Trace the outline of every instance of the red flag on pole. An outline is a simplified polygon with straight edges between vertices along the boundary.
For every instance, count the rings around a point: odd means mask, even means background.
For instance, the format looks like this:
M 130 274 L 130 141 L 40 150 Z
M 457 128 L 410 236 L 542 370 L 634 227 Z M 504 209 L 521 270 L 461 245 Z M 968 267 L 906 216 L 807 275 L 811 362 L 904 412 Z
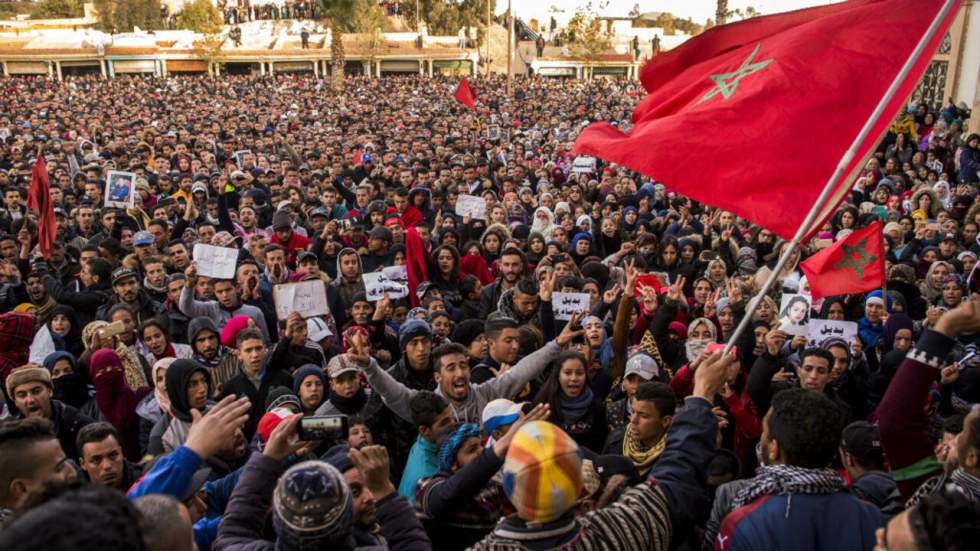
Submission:
M 475 111 L 475 100 L 476 96 L 474 91 L 470 86 L 467 79 L 463 78 L 454 94 L 455 99 L 461 103 L 469 107 L 470 109 Z
M 710 29 L 673 50 L 652 58 L 641 71 L 641 79 L 649 94 L 635 109 L 628 134 L 607 123 L 595 123 L 582 132 L 573 151 L 577 154 L 594 155 L 657 178 L 671 190 L 740 215 L 788 239 L 794 235 L 839 163 L 846 168 L 807 234 L 819 228 L 849 191 L 849 185 L 867 154 L 910 95 L 958 10 L 961 0 L 857 0 L 757 18 Z M 939 31 L 934 33 L 863 142 L 849 155 L 850 146 L 939 14 Z
M 882 288 L 885 282 L 884 242 L 881 222 L 877 221 L 872 224 L 849 234 L 843 239 L 810 257 L 799 266 L 809 281 L 812 297 L 816 299 L 835 295 L 861 293 L 871 290 Z
M 57 230 L 54 212 L 50 197 L 48 174 L 43 156 L 39 155 L 32 170 L 32 177 L 27 200 L 28 208 L 37 210 L 39 215 L 39 247 L 43 257 L 49 257 Z

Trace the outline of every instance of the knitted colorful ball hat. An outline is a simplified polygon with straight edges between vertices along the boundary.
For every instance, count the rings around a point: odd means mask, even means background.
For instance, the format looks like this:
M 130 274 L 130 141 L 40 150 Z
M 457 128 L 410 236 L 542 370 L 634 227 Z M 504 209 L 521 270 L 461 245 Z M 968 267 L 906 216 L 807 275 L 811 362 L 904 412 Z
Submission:
M 521 518 L 528 522 L 546 523 L 557 519 L 575 504 L 583 490 L 582 467 L 582 453 L 575 441 L 556 425 L 543 421 L 536 421 L 525 424 L 517 433 L 508 451 L 503 468 L 503 488 Z

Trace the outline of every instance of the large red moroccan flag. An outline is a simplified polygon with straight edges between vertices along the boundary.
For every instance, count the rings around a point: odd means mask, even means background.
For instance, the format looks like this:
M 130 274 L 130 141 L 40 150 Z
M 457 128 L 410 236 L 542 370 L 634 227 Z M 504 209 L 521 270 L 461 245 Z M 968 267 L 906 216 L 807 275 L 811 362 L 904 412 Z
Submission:
M 461 103 L 467 106 L 472 110 L 475 110 L 475 93 L 469 84 L 467 79 L 463 78 L 459 84 L 457 89 L 454 94 L 455 99 Z
M 634 109 L 632 128 L 626 133 L 607 123 L 593 123 L 579 135 L 574 153 L 597 156 L 657 178 L 671 190 L 742 216 L 788 239 L 793 236 L 842 158 L 944 4 L 943 0 L 855 0 L 841 3 L 745 20 L 711 29 L 650 60 L 641 71 L 641 80 L 649 95 Z M 859 147 L 809 233 L 815 231 L 846 195 L 857 169 L 911 93 L 956 14 L 961 0 L 949 0 L 952 4 L 936 32 L 864 142 Z
M 32 170 L 32 177 L 29 189 L 27 202 L 28 208 L 37 210 L 39 215 L 39 247 L 42 254 L 45 258 L 49 257 L 57 230 L 57 226 L 49 189 L 49 179 L 44 158 L 39 155 Z
M 885 281 L 884 242 L 881 222 L 877 221 L 867 227 L 852 232 L 843 239 L 812 256 L 800 264 L 800 268 L 806 276 L 810 286 L 812 298 L 816 299 L 836 295 L 862 293 L 866 291 L 882 288 Z

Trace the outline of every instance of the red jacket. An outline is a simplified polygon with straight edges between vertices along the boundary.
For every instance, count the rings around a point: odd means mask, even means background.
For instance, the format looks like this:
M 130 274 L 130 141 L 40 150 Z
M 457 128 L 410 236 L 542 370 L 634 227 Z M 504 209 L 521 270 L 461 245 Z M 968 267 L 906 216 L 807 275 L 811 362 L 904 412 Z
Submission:
M 311 244 L 309 239 L 292 230 L 288 242 L 284 243 L 280 241 L 278 235 L 274 233 L 271 235 L 270 242 L 282 246 L 286 252 L 286 263 L 291 268 L 295 268 L 296 260 L 298 251 L 304 250 Z
M 903 499 L 908 499 L 924 481 L 942 471 L 942 465 L 934 455 L 934 442 L 930 435 L 930 420 L 925 411 L 932 383 L 937 380 L 943 360 L 956 341 L 931 329 L 926 329 L 897 371 L 876 411 L 883 449 L 892 469 L 891 474 L 898 486 Z

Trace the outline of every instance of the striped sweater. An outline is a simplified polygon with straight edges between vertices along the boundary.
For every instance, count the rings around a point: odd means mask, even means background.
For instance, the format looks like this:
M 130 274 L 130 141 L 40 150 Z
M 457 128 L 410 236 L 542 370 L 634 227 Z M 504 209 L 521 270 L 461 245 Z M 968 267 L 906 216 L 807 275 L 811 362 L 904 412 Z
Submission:
M 702 398 L 690 397 L 675 417 L 667 437 L 667 446 L 652 470 L 648 481 L 624 492 L 616 502 L 576 518 L 569 513 L 557 521 L 545 525 L 529 526 L 514 516 L 504 520 L 482 541 L 470 549 L 479 551 L 519 551 L 532 550 L 581 551 L 602 550 L 633 551 L 668 550 L 673 536 L 673 527 L 690 523 L 703 503 L 707 465 L 712 456 L 717 421 L 711 413 L 711 404 Z

